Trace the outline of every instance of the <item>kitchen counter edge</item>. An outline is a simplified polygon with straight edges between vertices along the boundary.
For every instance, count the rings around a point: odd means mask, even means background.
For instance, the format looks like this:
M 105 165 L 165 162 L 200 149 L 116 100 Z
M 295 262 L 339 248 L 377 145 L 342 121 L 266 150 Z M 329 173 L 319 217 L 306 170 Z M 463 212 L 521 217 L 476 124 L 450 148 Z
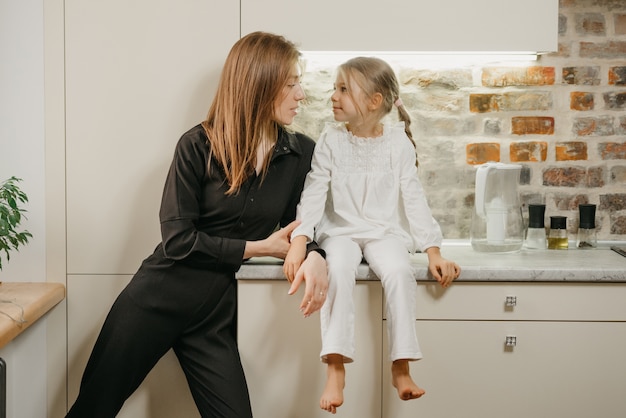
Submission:
M 463 271 L 457 281 L 478 282 L 559 282 L 626 283 L 626 258 L 613 251 L 607 246 L 589 250 L 570 249 L 566 250 L 533 250 L 525 249 L 512 253 L 487 253 L 474 251 L 470 245 L 443 245 L 441 251 L 443 257 L 458 263 Z M 235 276 L 239 280 L 285 280 L 282 270 L 282 260 L 271 257 L 257 257 L 245 262 Z M 415 276 L 417 281 L 428 281 L 433 280 L 427 270 L 428 260 L 426 254 L 419 253 L 410 256 Z M 357 281 L 379 280 L 364 262 L 357 269 Z

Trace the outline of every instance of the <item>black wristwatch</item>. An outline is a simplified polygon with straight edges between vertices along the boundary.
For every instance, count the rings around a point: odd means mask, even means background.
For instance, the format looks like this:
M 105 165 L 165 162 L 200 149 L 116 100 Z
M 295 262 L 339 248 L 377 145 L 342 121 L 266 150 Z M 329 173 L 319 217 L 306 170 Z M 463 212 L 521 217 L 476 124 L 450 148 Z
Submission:
M 326 258 L 326 254 L 325 250 L 322 249 L 318 247 L 314 248 L 309 249 L 311 250 L 307 250 L 307 257 L 310 252 L 316 252 L 320 254 L 325 260 Z

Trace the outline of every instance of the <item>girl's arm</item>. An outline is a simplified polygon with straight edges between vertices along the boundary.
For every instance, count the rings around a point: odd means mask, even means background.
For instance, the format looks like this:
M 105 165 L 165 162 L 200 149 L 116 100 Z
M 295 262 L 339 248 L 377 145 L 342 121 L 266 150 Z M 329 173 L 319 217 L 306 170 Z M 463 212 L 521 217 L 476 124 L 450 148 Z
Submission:
M 283 271 L 288 280 L 292 282 L 307 254 L 305 250 L 308 242 L 310 249 L 318 246 L 313 241 L 315 228 L 321 219 L 326 205 L 330 185 L 331 167 L 331 153 L 326 140 L 326 132 L 324 132 L 316 144 L 311 162 L 311 168 L 307 175 L 296 213 L 296 219 L 302 222 L 291 234 L 292 246 L 288 253 L 283 266 Z
M 405 213 L 409 224 L 409 231 L 414 243 L 414 247 L 413 251 L 424 251 L 430 247 L 440 247 L 443 239 L 440 227 L 434 218 L 428 204 L 425 193 L 418 176 L 417 168 L 415 164 L 415 151 L 408 138 L 405 137 L 399 144 L 400 148 L 396 154 L 398 159 L 398 164 L 400 172 L 400 191 Z
M 306 257 L 307 241 L 308 237 L 304 235 L 300 235 L 291 239 L 290 247 L 289 248 L 283 264 L 283 271 L 289 282 L 293 282 L 293 281 L 298 270 Z
M 307 175 L 296 213 L 296 219 L 302 222 L 300 226 L 294 230 L 293 237 L 303 235 L 308 237 L 308 243 L 314 238 L 315 227 L 322 218 L 328 196 L 328 191 L 330 186 L 331 172 L 331 152 L 328 145 L 326 133 L 324 132 L 316 144 L 311 163 L 311 168 Z

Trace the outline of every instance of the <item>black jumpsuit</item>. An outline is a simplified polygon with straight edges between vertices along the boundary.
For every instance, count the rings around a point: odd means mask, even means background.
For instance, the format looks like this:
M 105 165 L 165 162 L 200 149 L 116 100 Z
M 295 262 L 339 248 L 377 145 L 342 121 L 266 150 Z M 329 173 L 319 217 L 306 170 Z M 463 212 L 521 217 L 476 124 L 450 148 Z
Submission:
M 314 149 L 314 141 L 307 136 L 280 130 L 268 171 L 264 180 L 254 174 L 244 183 L 238 194 L 226 196 L 227 185 L 222 171 L 214 161 L 207 171 L 209 147 L 204 129 L 199 124 L 183 135 L 178 143 L 165 185 L 160 211 L 162 241 L 143 263 L 129 284 L 119 295 L 105 321 L 84 372 L 78 397 L 67 416 L 73 418 L 114 417 L 161 357 L 172 347 L 185 374 L 194 399 L 202 417 L 252 417 L 247 387 L 236 342 L 236 322 L 237 302 L 235 273 L 242 264 L 246 241 L 263 239 L 270 235 L 278 224 L 283 226 L 294 220 L 297 206 Z

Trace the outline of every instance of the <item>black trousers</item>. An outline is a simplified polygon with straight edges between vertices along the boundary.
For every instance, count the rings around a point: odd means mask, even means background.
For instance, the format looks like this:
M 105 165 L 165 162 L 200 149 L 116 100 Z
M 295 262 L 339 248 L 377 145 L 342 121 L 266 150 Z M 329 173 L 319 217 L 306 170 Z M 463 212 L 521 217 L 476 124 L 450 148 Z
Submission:
M 134 392 L 157 362 L 172 347 L 184 372 L 194 400 L 203 418 L 252 418 L 247 386 L 236 342 L 236 316 L 237 306 L 236 283 L 232 272 L 221 272 L 176 271 L 173 276 L 171 267 L 151 265 L 149 258 L 133 279 L 117 298 L 105 321 L 84 372 L 78 397 L 66 418 L 113 418 L 119 412 L 127 398 Z

